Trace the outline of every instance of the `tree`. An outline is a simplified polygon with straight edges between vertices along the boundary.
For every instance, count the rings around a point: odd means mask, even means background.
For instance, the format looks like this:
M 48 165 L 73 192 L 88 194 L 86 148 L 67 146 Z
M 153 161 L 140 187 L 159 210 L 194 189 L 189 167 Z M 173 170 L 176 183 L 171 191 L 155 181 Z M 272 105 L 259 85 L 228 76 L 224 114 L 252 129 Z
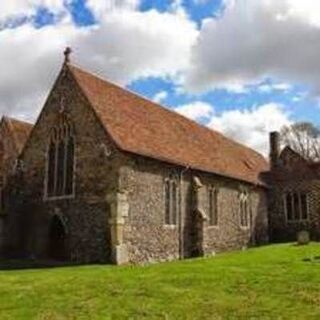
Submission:
M 280 131 L 282 143 L 287 146 L 288 146 L 298 153 L 307 160 L 314 161 L 320 161 L 320 128 L 313 124 L 309 122 L 298 122 L 288 126 L 284 126 Z

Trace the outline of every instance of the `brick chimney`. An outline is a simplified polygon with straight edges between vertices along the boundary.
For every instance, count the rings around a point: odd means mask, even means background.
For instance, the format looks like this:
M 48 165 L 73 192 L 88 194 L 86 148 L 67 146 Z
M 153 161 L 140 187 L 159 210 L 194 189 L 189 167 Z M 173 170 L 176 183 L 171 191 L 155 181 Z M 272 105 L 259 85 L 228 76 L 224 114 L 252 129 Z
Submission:
M 270 133 L 270 154 L 269 156 L 271 168 L 273 168 L 277 167 L 279 163 L 280 149 L 280 133 L 276 131 Z

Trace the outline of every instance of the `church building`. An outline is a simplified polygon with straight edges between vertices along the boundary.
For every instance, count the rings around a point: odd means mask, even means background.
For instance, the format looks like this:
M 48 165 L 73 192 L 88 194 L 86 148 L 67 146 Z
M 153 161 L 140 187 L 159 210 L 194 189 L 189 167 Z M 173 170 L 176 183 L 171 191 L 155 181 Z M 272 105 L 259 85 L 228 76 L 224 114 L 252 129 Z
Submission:
M 320 173 L 316 164 L 310 164 L 288 148 L 281 152 L 277 133 L 271 134 L 271 164 L 259 153 L 191 120 L 71 64 L 67 50 L 62 68 L 37 120 L 34 125 L 3 117 L 0 126 L 0 173 L 1 177 L 0 250 L 3 256 L 59 260 L 81 263 L 109 262 L 117 264 L 154 262 L 210 255 L 223 251 L 240 249 L 273 241 L 284 241 L 292 239 L 297 231 L 307 228 L 317 238 L 319 216 L 317 196 Z M 292 177 L 302 166 L 304 170 L 295 182 Z M 292 165 L 299 165 L 299 169 L 292 169 Z

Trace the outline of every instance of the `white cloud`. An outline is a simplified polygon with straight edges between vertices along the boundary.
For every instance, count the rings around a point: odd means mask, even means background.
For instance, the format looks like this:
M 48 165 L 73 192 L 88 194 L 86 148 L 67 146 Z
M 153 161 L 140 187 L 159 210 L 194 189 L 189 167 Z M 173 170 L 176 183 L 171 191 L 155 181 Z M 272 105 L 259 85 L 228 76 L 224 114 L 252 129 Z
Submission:
M 154 10 L 148 12 L 128 11 L 116 11 L 106 16 L 99 26 L 90 29 L 75 40 L 74 46 L 83 52 L 79 60 L 84 65 L 91 70 L 95 70 L 118 82 L 125 83 L 143 77 L 147 77 L 151 76 L 156 77 L 174 76 L 189 65 L 192 45 L 195 43 L 198 32 L 195 25 L 186 18 L 180 15 L 171 13 L 160 13 Z
M 275 90 L 284 91 L 288 91 L 292 89 L 292 86 L 290 84 L 286 83 L 281 83 L 277 84 L 274 84 L 273 87 Z
M 2 63 L 0 77 L 0 113 L 8 113 L 12 115 L 28 114 L 28 118 L 34 118 L 42 106 L 45 97 L 56 76 L 62 62 L 62 53 L 66 45 L 70 45 L 74 50 L 72 58 L 74 62 L 98 73 L 102 76 L 124 85 L 142 77 L 174 77 L 189 64 L 191 48 L 195 41 L 197 36 L 196 26 L 184 16 L 172 13 L 160 13 L 154 10 L 146 12 L 119 9 L 111 12 L 102 19 L 98 25 L 87 27 L 78 27 L 67 21 L 61 21 L 56 25 L 48 26 L 38 29 L 28 24 L 12 29 L 5 29 L 0 31 L 0 43 L 6 44 L 0 47 L 0 59 Z
M 87 7 L 94 13 L 96 17 L 100 19 L 102 18 L 107 14 L 114 11 L 121 10 L 134 10 L 138 8 L 140 4 L 140 0 L 87 0 Z
M 0 1 L 0 21 L 5 20 L 9 18 L 13 18 L 21 16 L 28 16 L 36 14 L 37 9 L 41 7 L 50 9 L 53 12 L 62 11 L 64 10 L 64 0 L 10 0 L 8 1 Z M 70 1 L 65 1 L 67 3 Z
M 228 137 L 250 147 L 267 156 L 269 151 L 269 133 L 276 130 L 280 130 L 282 126 L 290 124 L 291 122 L 290 114 L 283 105 L 275 103 L 270 103 L 242 110 L 238 109 L 235 109 L 224 111 L 219 114 L 217 113 L 212 105 L 208 103 L 200 101 L 197 101 L 192 103 L 180 106 L 174 109 L 177 112 L 193 120 L 205 122 L 207 126 L 222 133 Z
M 160 103 L 164 101 L 168 96 L 168 92 L 166 91 L 161 91 L 156 94 L 155 95 L 152 100 L 157 103 Z
M 309 0 L 300 1 L 302 0 L 286 0 L 285 2 L 288 7 L 288 8 L 287 12 L 279 16 L 284 20 L 289 19 L 292 17 L 308 21 L 310 24 L 320 26 L 320 3 L 319 1 Z
M 12 115 L 20 114 L 24 113 L 29 115 L 30 119 L 33 119 L 42 106 L 45 97 L 48 93 L 49 88 L 58 72 L 63 49 L 73 38 L 79 32 L 73 26 L 51 26 L 40 29 L 35 29 L 28 24 L 16 29 L 7 29 L 0 32 L 0 43 L 6 43 L 0 49 L 0 59 L 2 63 L 0 77 L 0 112 Z
M 70 4 L 73 0 L 11 0 L 9 1 L 0 1 L 0 20 L 5 20 L 9 18 L 16 18 L 21 16 L 25 16 L 23 17 L 34 15 L 39 8 L 46 8 L 52 12 L 56 13 L 60 11 L 66 11 L 66 5 Z M 86 4 L 89 9 L 97 16 L 95 17 L 101 18 L 106 15 L 106 14 L 116 10 L 134 10 L 138 8 L 140 4 L 140 0 L 86 0 Z
M 273 90 L 273 86 L 269 84 L 263 84 L 258 87 L 258 91 L 262 93 L 271 93 Z
M 186 77 L 186 84 L 189 89 L 202 91 L 227 85 L 231 82 L 247 85 L 260 83 L 264 78 L 282 79 L 288 83 L 300 82 L 311 86 L 316 93 L 320 94 L 320 62 L 318 53 L 320 49 L 320 2 L 312 0 L 303 1 L 299 0 L 240 0 L 226 2 L 230 5 L 218 19 L 207 19 L 203 22 L 198 40 L 193 52 L 191 67 Z
M 270 131 L 279 130 L 282 126 L 290 123 L 290 116 L 283 106 L 275 103 L 270 103 L 249 109 L 241 110 L 230 110 L 222 112 L 220 115 L 214 115 L 211 119 L 209 126 L 210 127 L 221 132 L 227 136 L 239 142 L 249 146 L 267 156 L 269 149 L 268 141 Z
M 193 120 L 198 121 L 205 120 L 209 120 L 212 115 L 213 117 L 214 111 L 214 110 L 213 106 L 205 102 L 199 101 L 197 101 L 192 103 L 179 106 L 174 109 L 177 112 Z
M 280 91 L 287 92 L 291 90 L 292 88 L 292 86 L 290 84 L 286 83 L 277 83 L 275 84 L 263 84 L 258 87 L 258 91 L 262 92 L 263 93 L 270 93 L 274 91 Z
M 224 88 L 231 92 L 244 93 L 250 89 L 250 84 L 259 84 L 266 76 L 279 78 L 283 82 L 272 85 L 274 90 L 290 90 L 290 81 L 304 81 L 320 91 L 320 61 L 318 57 L 320 46 L 320 31 L 316 17 L 320 13 L 316 9 L 316 4 L 307 1 L 308 5 L 304 7 L 292 0 L 224 0 L 230 6 L 218 20 L 208 19 L 204 22 L 199 35 L 196 25 L 183 12 L 182 2 L 178 0 L 174 1 L 170 11 L 162 13 L 155 10 L 144 12 L 138 12 L 139 0 L 88 0 L 87 4 L 98 18 L 98 24 L 90 27 L 77 27 L 69 20 L 60 21 L 57 25 L 37 29 L 28 24 L 12 29 L 0 30 L 0 43 L 6 44 L 0 47 L 0 59 L 2 63 L 0 77 L 0 112 L 32 118 L 36 116 L 60 67 L 64 47 L 69 44 L 75 50 L 72 58 L 76 63 L 105 77 L 123 85 L 144 77 L 169 77 L 176 81 L 178 93 L 189 95 L 181 80 L 186 73 L 187 83 L 191 89 Z M 193 119 L 208 122 L 227 134 L 260 150 L 264 150 L 272 121 L 276 127 L 285 123 L 289 118 L 281 106 L 273 104 L 266 105 L 243 111 L 227 111 L 218 116 L 211 105 L 199 101 L 194 103 L 177 107 L 177 111 Z M 62 0 L 21 0 L 0 4 L 0 18 L 22 14 L 33 14 L 38 6 L 44 6 L 55 12 L 66 10 Z M 154 99 L 165 99 L 165 92 Z
M 243 94 L 248 92 L 249 90 L 242 84 L 235 82 L 231 82 L 223 85 L 222 88 L 231 93 L 239 94 Z

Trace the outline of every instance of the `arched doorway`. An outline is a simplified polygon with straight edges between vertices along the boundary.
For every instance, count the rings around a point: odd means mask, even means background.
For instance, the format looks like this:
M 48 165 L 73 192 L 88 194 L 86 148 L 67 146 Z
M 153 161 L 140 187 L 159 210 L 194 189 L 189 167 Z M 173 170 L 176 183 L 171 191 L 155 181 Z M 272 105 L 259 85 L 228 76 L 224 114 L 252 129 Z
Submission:
M 204 224 L 206 220 L 206 216 L 202 210 L 194 210 L 193 212 L 191 226 L 192 224 L 191 235 L 191 257 L 199 257 L 204 255 L 203 240 L 204 242 L 203 236 Z
M 65 226 L 64 224 L 60 217 L 56 215 L 54 215 L 51 220 L 49 230 L 48 256 L 52 259 L 62 261 L 67 259 L 67 254 L 66 231 Z

